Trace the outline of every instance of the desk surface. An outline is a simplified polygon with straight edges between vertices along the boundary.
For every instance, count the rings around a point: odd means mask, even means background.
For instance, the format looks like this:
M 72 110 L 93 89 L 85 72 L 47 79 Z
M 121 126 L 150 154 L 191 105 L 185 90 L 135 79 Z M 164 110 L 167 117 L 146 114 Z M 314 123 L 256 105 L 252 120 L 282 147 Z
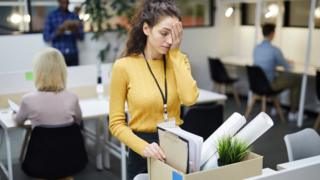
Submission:
M 97 117 L 101 116 L 106 115 L 109 113 L 109 101 L 107 97 L 100 99 L 97 98 L 87 99 L 80 100 L 80 106 L 82 113 L 82 115 L 84 119 L 88 118 Z M 199 97 L 197 101 L 197 103 L 203 103 L 214 102 L 223 101 L 227 99 L 225 95 L 205 90 L 200 89 L 199 92 Z M 10 110 L 6 109 L 2 109 L 1 111 L 0 109 L 0 123 L 2 127 L 9 128 L 7 129 L 17 127 L 16 123 L 15 122 L 12 118 L 12 113 Z M 26 121 L 26 125 L 30 125 L 30 121 Z
M 301 167 L 309 165 L 318 164 L 320 163 L 320 155 L 316 156 L 314 156 L 312 157 L 299 160 L 289 162 L 276 165 L 278 170 L 289 169 Z
M 253 61 L 252 58 L 236 56 L 225 56 L 227 57 L 223 57 L 221 60 L 224 64 L 236 66 L 242 66 L 253 65 Z M 297 63 L 293 64 L 291 69 L 290 72 L 292 73 L 299 74 L 303 74 L 304 72 L 304 64 L 300 64 Z M 307 74 L 311 76 L 315 76 L 317 68 L 315 67 L 309 67 L 307 71 Z M 283 71 L 283 68 L 279 67 L 281 68 L 277 68 L 277 70 L 282 71 Z
M 197 100 L 197 103 L 203 103 L 214 102 L 225 101 L 227 98 L 227 96 L 223 94 L 216 93 L 214 92 L 201 89 L 199 89 L 199 96 Z

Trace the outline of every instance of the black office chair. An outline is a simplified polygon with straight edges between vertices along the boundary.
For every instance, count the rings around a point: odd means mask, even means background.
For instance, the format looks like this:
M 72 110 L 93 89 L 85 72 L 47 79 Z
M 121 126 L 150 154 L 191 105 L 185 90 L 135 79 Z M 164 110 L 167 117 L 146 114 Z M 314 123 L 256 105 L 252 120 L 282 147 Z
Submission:
M 79 172 L 85 168 L 88 161 L 87 153 L 85 149 L 84 140 L 79 125 L 75 123 L 64 126 L 57 127 L 39 126 L 36 127 L 32 130 L 25 158 L 22 164 L 22 169 L 28 176 L 36 178 L 47 179 L 52 179 L 61 178 L 74 175 Z
M 181 128 L 187 131 L 198 135 L 204 138 L 204 140 L 206 139 L 222 124 L 223 120 L 223 105 L 219 104 L 214 104 L 216 105 L 196 105 L 189 108 L 186 113 L 183 119 L 184 123 L 182 124 Z
M 227 86 L 231 86 L 232 87 L 232 91 L 237 104 L 240 107 L 241 104 L 240 101 L 238 94 L 233 86 L 233 84 L 239 79 L 235 78 L 231 78 L 228 74 L 224 66 L 219 58 L 208 58 L 210 70 L 210 74 L 211 78 L 215 83 L 219 92 L 225 94 L 226 88 Z
M 320 101 L 320 71 L 317 71 L 316 74 L 316 89 L 317 97 Z M 314 129 L 318 129 L 320 124 L 320 111 L 318 115 L 318 116 L 314 125 Z
M 272 98 L 273 100 L 274 105 L 276 109 L 281 121 L 285 123 L 285 119 L 280 106 L 280 102 L 277 96 L 281 91 L 273 91 L 269 82 L 265 74 L 261 68 L 257 66 L 246 66 L 249 83 L 250 89 L 251 90 L 253 94 L 251 102 L 250 101 L 248 105 L 245 114 L 245 116 L 247 119 L 251 112 L 256 100 L 260 98 L 262 99 L 262 110 L 260 111 L 266 112 L 266 108 L 267 98 Z

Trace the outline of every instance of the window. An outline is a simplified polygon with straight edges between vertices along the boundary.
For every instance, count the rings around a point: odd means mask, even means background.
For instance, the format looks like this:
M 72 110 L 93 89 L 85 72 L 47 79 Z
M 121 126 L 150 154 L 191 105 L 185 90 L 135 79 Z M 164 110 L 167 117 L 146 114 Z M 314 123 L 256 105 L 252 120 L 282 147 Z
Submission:
M 190 0 L 176 0 L 177 4 L 181 12 L 183 26 L 186 27 L 192 27 L 197 26 L 195 27 L 204 26 L 213 26 L 214 22 L 214 9 L 215 11 L 214 4 L 214 0 L 196 0 L 198 1 Z
M 42 32 L 44 27 L 45 20 L 49 13 L 58 7 L 57 0 L 0 0 L 0 34 L 24 33 L 31 32 Z M 215 0 L 176 0 L 177 4 L 181 11 L 182 20 L 184 27 L 195 27 L 212 26 L 214 22 Z M 69 9 L 71 11 L 77 12 L 79 16 L 84 22 L 84 28 L 85 32 L 92 31 L 93 28 L 89 21 L 85 21 L 90 17 L 85 12 L 84 6 L 81 7 L 81 4 L 85 2 L 85 0 L 70 0 Z M 114 24 L 109 29 L 114 29 L 117 24 L 121 24 L 128 25 L 128 19 L 122 16 L 117 16 L 111 20 L 107 23 L 107 26 Z M 127 0 L 132 4 L 133 4 L 139 0 Z
M 311 1 L 309 0 L 299 1 L 301 0 L 293 0 L 291 1 L 285 2 L 285 11 L 284 26 L 289 27 L 308 27 L 309 18 Z M 320 4 L 319 0 L 318 0 L 316 5 L 315 16 L 315 26 L 316 28 L 320 28 Z
M 279 4 L 275 1 L 267 1 L 269 2 L 264 2 L 262 5 L 262 13 L 260 18 L 261 24 L 269 23 L 273 23 L 276 24 L 277 18 L 278 17 L 280 13 L 280 9 Z M 241 3 L 240 7 L 241 9 L 241 24 L 244 25 L 253 25 L 255 24 L 256 8 L 256 3 Z
M 11 0 L 12 1 L 1 1 L 0 4 L 0 34 L 16 33 L 29 31 L 29 28 L 30 16 L 27 15 L 23 2 L 19 1 L 15 1 Z
M 58 4 L 57 5 L 57 1 L 49 1 L 33 0 L 29 3 L 31 3 L 31 8 L 30 12 L 31 16 L 31 32 L 42 32 L 46 18 L 50 12 L 57 8 Z
M 0 34 L 6 34 L 32 32 L 42 32 L 47 15 L 52 11 L 58 7 L 57 0 L 0 0 Z M 77 8 L 86 0 L 70 0 L 69 9 L 71 11 L 77 10 Z

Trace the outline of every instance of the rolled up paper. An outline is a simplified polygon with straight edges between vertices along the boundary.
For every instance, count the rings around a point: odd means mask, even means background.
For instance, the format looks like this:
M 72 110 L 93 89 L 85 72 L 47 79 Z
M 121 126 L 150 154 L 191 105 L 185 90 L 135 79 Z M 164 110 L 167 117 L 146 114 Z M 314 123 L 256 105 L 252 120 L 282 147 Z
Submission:
M 250 145 L 257 139 L 262 135 L 269 129 L 274 125 L 273 121 L 266 113 L 262 112 L 261 112 L 247 125 L 234 136 L 236 138 L 245 142 L 249 145 Z
M 201 168 L 201 170 L 205 170 L 217 168 L 218 166 L 218 153 L 216 152 L 215 154 L 211 156 L 209 160 L 207 161 L 206 162 Z
M 224 136 L 233 136 L 246 122 L 246 121 L 245 117 L 240 114 L 236 112 L 235 112 L 212 134 L 210 136 L 203 144 L 202 148 L 200 165 L 202 166 L 216 153 L 217 149 L 217 147 L 218 139 Z

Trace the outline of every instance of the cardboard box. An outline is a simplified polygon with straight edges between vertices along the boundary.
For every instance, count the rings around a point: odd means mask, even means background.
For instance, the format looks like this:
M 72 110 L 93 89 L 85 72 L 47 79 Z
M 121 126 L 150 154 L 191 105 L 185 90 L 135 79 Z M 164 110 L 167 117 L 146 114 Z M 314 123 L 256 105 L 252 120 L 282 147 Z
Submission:
M 263 157 L 259 155 L 254 153 L 250 153 L 245 160 L 241 162 L 223 166 L 218 168 L 186 174 L 177 170 L 162 162 L 158 160 L 154 159 L 148 159 L 148 168 L 149 180 L 241 180 L 245 178 L 260 175 L 262 174 Z

